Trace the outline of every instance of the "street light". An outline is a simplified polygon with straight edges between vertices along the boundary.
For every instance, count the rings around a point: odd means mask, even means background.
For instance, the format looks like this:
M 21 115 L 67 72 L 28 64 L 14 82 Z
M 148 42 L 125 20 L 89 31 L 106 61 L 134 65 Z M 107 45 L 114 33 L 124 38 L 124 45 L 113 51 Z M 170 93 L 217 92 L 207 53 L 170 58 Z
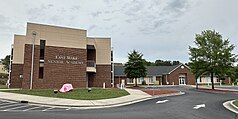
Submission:
M 37 31 L 33 31 L 32 34 L 33 38 L 32 39 L 32 60 L 31 69 L 31 73 L 30 86 L 30 91 L 32 88 L 33 74 L 34 64 L 34 52 L 35 38 L 37 33 L 35 32 Z
M 111 59 L 112 71 L 111 70 L 112 75 L 111 80 L 112 80 L 111 85 L 112 83 L 112 87 L 114 87 L 114 81 L 115 83 L 114 79 L 115 81 L 114 76 L 114 68 L 113 55 L 113 50 L 114 48 L 112 46 L 111 51 Z

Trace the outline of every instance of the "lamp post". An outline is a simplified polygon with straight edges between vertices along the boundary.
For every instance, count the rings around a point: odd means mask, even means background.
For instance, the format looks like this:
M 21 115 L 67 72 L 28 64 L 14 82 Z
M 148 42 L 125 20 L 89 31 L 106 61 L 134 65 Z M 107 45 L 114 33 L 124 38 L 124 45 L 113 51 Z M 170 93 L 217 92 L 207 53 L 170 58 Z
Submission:
M 35 32 L 37 31 L 33 31 L 32 34 L 33 38 L 32 39 L 32 60 L 31 69 L 31 73 L 30 86 L 30 91 L 32 88 L 33 74 L 34 69 L 33 71 L 34 67 L 34 52 L 35 38 L 37 33 Z
M 114 82 L 115 78 L 114 80 L 114 68 L 113 55 L 113 50 L 114 48 L 112 46 L 111 51 L 111 60 L 112 72 L 111 70 L 112 75 L 111 80 L 112 80 L 111 84 L 112 82 L 112 87 L 114 87 L 115 80 Z
M 13 49 L 13 43 L 11 46 L 11 51 L 9 63 L 9 68 L 8 77 L 7 84 L 7 88 L 11 88 L 10 87 L 11 73 L 11 71 L 12 67 L 11 69 L 12 65 L 12 61 Z

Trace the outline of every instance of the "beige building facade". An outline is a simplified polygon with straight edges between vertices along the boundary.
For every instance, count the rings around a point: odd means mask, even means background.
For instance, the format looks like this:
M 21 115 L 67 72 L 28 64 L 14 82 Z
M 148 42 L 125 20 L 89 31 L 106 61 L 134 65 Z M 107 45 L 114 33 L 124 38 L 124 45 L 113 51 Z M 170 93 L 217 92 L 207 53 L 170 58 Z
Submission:
M 56 89 L 60 88 L 63 84 L 67 83 L 71 83 L 75 88 L 88 87 L 102 87 L 103 85 L 106 87 L 111 87 L 111 38 L 88 37 L 86 30 L 70 28 L 55 26 L 40 24 L 31 23 L 27 23 L 26 35 L 14 35 L 14 41 L 12 55 L 12 66 L 10 83 L 10 87 L 14 88 L 18 88 L 29 89 L 31 85 L 33 89 L 45 89 L 52 88 Z M 34 58 L 33 63 L 33 68 L 32 67 L 32 50 L 34 43 L 34 50 L 33 54 Z M 37 32 L 34 37 L 33 32 Z M 31 78 L 32 68 L 33 70 L 33 74 Z

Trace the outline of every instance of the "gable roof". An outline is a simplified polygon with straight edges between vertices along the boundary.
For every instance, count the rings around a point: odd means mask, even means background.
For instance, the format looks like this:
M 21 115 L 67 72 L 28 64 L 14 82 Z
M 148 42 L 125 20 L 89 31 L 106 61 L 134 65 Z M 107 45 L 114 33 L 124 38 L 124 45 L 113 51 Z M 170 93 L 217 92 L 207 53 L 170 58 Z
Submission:
M 179 65 L 175 65 L 176 67 L 167 74 L 170 74 L 177 69 L 182 66 L 184 66 L 190 70 L 190 68 L 188 66 L 181 63 Z
M 175 70 L 182 65 L 184 64 L 177 64 L 179 65 L 167 66 L 146 66 L 147 70 L 147 76 L 162 76 L 164 74 L 169 74 L 173 72 Z M 115 66 L 114 69 L 114 76 L 118 76 L 119 78 L 119 76 L 124 77 L 126 76 L 124 72 L 125 68 L 124 66 Z M 185 64 L 184 66 L 188 68 Z

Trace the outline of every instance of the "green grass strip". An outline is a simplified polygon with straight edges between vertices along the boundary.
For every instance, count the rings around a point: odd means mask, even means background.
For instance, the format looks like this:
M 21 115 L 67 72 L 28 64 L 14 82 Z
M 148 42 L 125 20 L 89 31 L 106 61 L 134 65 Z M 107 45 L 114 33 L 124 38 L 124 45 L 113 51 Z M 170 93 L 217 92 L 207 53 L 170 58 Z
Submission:
M 238 107 L 238 100 L 237 100 L 233 102 L 234 105 Z
M 3 92 L 7 92 L 23 94 L 32 95 L 48 97 L 65 98 L 69 99 L 84 100 L 94 100 L 107 99 L 119 97 L 129 95 L 129 93 L 127 91 L 119 89 L 111 88 L 104 89 L 100 88 L 92 88 L 92 89 L 89 93 L 88 90 L 84 88 L 85 89 L 74 89 L 73 91 L 65 93 L 61 93 L 59 92 L 56 94 L 54 94 L 54 90 L 50 89 L 52 90 L 46 89 L 48 90 L 8 90 Z

